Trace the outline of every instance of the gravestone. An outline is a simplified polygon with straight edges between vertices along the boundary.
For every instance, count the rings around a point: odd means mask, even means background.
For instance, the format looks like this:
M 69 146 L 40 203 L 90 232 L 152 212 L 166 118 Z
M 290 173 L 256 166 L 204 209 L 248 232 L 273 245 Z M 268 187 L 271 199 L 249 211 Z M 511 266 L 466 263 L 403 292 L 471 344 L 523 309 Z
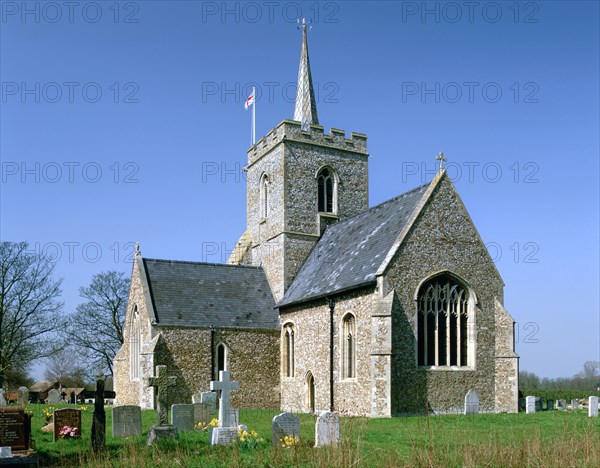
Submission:
M 599 400 L 598 396 L 591 396 L 589 397 L 588 416 L 591 417 L 598 417 L 598 413 L 599 413 L 598 409 L 599 405 Z
M 204 403 L 204 404 L 208 405 L 209 411 L 211 414 L 215 412 L 216 411 L 217 395 L 216 393 L 211 391 L 212 392 L 202 392 L 200 396 L 200 403 Z
M 112 431 L 113 437 L 120 437 L 139 436 L 142 434 L 141 413 L 141 407 L 134 405 L 124 405 L 122 406 L 117 406 L 112 408 Z
M 578 410 L 580 407 L 579 400 L 573 399 L 571 401 L 571 409 L 574 410 Z
M 199 423 L 208 424 L 210 421 L 211 412 L 210 414 L 208 405 L 201 403 L 193 403 L 194 413 L 194 425 Z
M 105 433 L 106 431 L 106 418 L 104 406 L 104 377 L 102 377 L 97 379 L 95 400 L 91 436 L 92 447 L 94 451 L 100 451 L 104 449 L 106 437 Z
M 19 407 L 8 407 L 0 409 L 0 447 L 8 447 L 13 451 L 27 450 L 30 448 L 31 424 L 31 415 L 25 413 L 23 408 Z
M 290 413 L 286 413 L 284 412 L 274 417 L 272 421 L 272 443 L 276 446 L 280 446 L 282 438 L 288 436 L 300 437 L 300 418 Z
M 528 414 L 535 413 L 536 411 L 536 397 L 534 396 L 527 396 L 526 399 L 526 413 Z
M 239 424 L 239 409 L 235 408 L 231 408 L 228 412 L 227 420 L 228 420 L 231 427 L 237 427 Z
M 60 402 L 61 398 L 60 392 L 56 389 L 51 389 L 48 393 L 48 395 L 46 401 L 47 404 L 57 404 Z
M 76 438 L 80 438 L 82 426 L 81 421 L 81 410 L 77 409 L 59 409 L 54 411 L 54 441 L 61 439 L 60 432 L 64 427 L 67 426 L 77 429 L 73 437 Z
M 542 401 L 541 399 L 536 397 L 535 402 L 535 410 L 536 412 L 540 412 L 543 410 L 543 406 Z
M 552 411 L 550 410 L 554 410 L 554 408 L 555 400 L 550 399 L 548 400 L 547 401 L 547 410 Z
M 168 424 L 168 387 L 176 385 L 176 377 L 167 375 L 167 367 L 159 364 L 156 368 L 157 375 L 154 377 L 146 378 L 145 381 L 146 386 L 151 386 L 157 389 L 157 425 L 151 427 L 148 433 L 147 445 L 152 445 L 157 441 L 163 439 L 176 439 L 178 436 L 177 429 L 172 425 Z
M 464 404 L 464 415 L 475 414 L 479 414 L 480 406 L 478 393 L 472 389 L 465 395 Z
M 234 421 L 235 415 L 231 408 L 230 401 L 231 396 L 230 391 L 239 389 L 239 382 L 230 380 L 230 375 L 229 371 L 219 371 L 219 381 L 211 381 L 210 386 L 211 390 L 220 390 L 218 426 L 213 429 L 211 436 L 211 445 L 231 445 L 233 441 L 237 436 L 237 421 Z
M 560 410 L 566 410 L 567 408 L 566 400 L 562 399 L 561 399 L 557 401 L 557 409 Z
M 7 406 L 7 402 L 5 398 L 4 397 L 4 389 L 0 388 L 0 406 Z
M 194 430 L 194 404 L 175 404 L 171 406 L 171 424 L 176 427 L 178 431 L 182 431 L 186 432 Z
M 29 402 L 29 391 L 27 387 L 21 386 L 23 387 L 19 387 L 18 392 L 18 397 L 17 402 L 18 406 L 24 406 L 28 404 Z
M 201 403 L 201 392 L 192 395 L 192 402 L 193 404 L 197 403 Z
M 338 446 L 339 441 L 339 418 L 337 414 L 333 412 L 323 412 L 317 419 L 315 427 L 315 447 L 330 445 Z

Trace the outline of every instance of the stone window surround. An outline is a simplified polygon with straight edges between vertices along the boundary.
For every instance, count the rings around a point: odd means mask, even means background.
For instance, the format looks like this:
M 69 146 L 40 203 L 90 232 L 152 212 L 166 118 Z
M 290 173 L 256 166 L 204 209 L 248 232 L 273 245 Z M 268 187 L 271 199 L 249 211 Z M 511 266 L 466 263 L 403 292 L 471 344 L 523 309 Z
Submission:
M 334 168 L 329 165 L 325 164 L 320 167 L 316 172 L 315 176 L 315 180 L 317 184 L 317 193 L 316 204 L 318 214 L 332 215 L 336 216 L 338 212 L 338 189 L 341 183 L 338 173 Z M 330 172 L 330 176 L 333 180 L 332 195 L 332 211 L 319 211 L 318 208 L 319 201 L 318 182 L 319 178 L 321 174 L 324 170 L 328 170 Z
M 414 347 L 414 358 L 416 370 L 426 372 L 430 371 L 437 372 L 471 372 L 476 371 L 476 348 L 477 342 L 476 313 L 478 309 L 478 301 L 477 296 L 473 288 L 464 278 L 449 270 L 441 270 L 431 274 L 422 280 L 417 286 L 413 297 L 414 303 L 414 318 L 413 329 L 415 346 Z M 460 284 L 467 290 L 469 295 L 468 306 L 467 330 L 468 334 L 467 339 L 468 353 L 470 365 L 466 366 L 452 366 L 440 365 L 420 366 L 418 363 L 418 317 L 419 309 L 418 304 L 419 296 L 419 291 L 424 284 L 438 276 L 444 275 L 449 276 Z
M 134 305 L 130 327 L 129 351 L 130 367 L 130 381 L 140 381 L 140 365 L 141 343 L 141 329 L 140 316 L 137 304 Z
M 356 344 L 357 335 L 356 331 L 357 327 L 357 320 L 355 315 L 351 312 L 347 312 L 342 317 L 339 324 L 340 348 L 340 377 L 339 382 L 347 383 L 358 382 L 357 375 L 356 357 L 357 355 L 357 342 Z M 352 376 L 348 376 L 347 367 L 348 350 L 346 341 L 347 329 L 349 326 L 347 321 L 352 318 L 352 335 L 353 339 L 352 346 L 352 358 L 353 369 Z
M 280 345 L 281 349 L 280 353 L 281 359 L 281 379 L 285 381 L 292 381 L 295 377 L 295 344 L 297 336 L 297 330 L 296 325 L 293 321 L 287 320 L 282 324 Z M 291 331 L 291 358 L 288 356 L 286 348 L 286 334 Z M 291 371 L 288 376 L 288 367 L 291 363 Z
M 269 176 L 265 173 L 263 173 L 260 178 L 260 182 L 259 186 L 260 194 L 259 200 L 260 200 L 259 206 L 260 214 L 259 218 L 261 223 L 266 221 L 268 217 L 269 213 L 269 184 L 270 186 Z
M 219 367 L 218 357 L 220 348 L 221 346 L 224 350 L 224 369 L 222 370 L 228 370 L 229 366 L 228 365 L 230 351 L 228 346 L 222 341 L 219 341 L 216 345 L 214 349 L 215 355 L 215 362 L 214 360 L 215 366 L 215 375 L 218 375 Z

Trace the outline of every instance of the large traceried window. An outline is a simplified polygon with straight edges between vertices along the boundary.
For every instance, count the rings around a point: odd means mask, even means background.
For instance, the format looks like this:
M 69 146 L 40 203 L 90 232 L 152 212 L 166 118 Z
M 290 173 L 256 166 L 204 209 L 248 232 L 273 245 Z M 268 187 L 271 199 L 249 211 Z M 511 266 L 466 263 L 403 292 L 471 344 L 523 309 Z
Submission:
M 260 218 L 267 218 L 269 213 L 269 180 L 267 175 L 263 174 L 260 181 Z
M 448 366 L 467 367 L 473 365 L 469 343 L 473 341 L 469 335 L 469 313 L 470 303 L 468 290 L 449 275 L 440 275 L 428 281 L 421 286 L 418 295 L 417 337 L 418 343 L 418 366 Z
M 342 378 L 347 379 L 356 377 L 356 332 L 355 317 L 351 314 L 347 314 L 342 321 L 341 340 L 342 338 L 342 360 L 341 364 L 342 372 Z
M 326 213 L 334 213 L 338 210 L 336 206 L 337 200 L 337 185 L 335 175 L 330 168 L 323 168 L 318 174 L 317 178 L 318 186 L 318 211 Z
M 139 369 L 140 367 L 139 358 L 141 351 L 141 339 L 140 320 L 137 305 L 134 305 L 134 311 L 132 315 L 132 320 L 130 330 L 130 373 L 131 379 L 139 379 Z
M 293 324 L 289 323 L 284 325 L 283 330 L 283 341 L 282 351 L 283 375 L 286 377 L 294 377 L 294 358 L 295 336 Z

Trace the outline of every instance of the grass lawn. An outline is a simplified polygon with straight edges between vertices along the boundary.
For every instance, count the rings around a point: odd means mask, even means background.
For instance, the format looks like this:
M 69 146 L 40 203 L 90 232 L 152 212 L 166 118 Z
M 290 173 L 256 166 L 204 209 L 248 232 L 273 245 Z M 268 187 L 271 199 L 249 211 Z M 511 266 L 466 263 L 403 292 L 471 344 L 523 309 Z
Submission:
M 120 439 L 112 437 L 110 407 L 107 407 L 107 450 L 98 456 L 92 453 L 90 447 L 91 424 L 93 407 L 88 405 L 82 414 L 83 434 L 81 439 L 52 441 L 52 433 L 43 433 L 40 428 L 45 424 L 43 410 L 48 405 L 28 405 L 27 410 L 33 412 L 32 435 L 43 466 L 137 467 L 172 466 L 197 467 L 246 466 L 363 466 L 367 467 L 398 466 L 600 466 L 600 418 L 588 418 L 585 411 L 555 411 L 532 414 L 452 415 L 429 417 L 420 416 L 385 419 L 341 418 L 341 443 L 339 448 L 313 448 L 315 415 L 301 415 L 301 439 L 299 447 L 284 449 L 271 446 L 271 420 L 278 412 L 271 410 L 240 410 L 240 421 L 259 433 L 265 441 L 256 448 L 239 446 L 229 447 L 210 447 L 207 431 L 182 432 L 178 441 L 167 441 L 152 447 L 145 446 L 147 430 L 156 422 L 156 411 L 142 411 L 143 436 Z M 79 405 L 53 405 L 54 409 Z

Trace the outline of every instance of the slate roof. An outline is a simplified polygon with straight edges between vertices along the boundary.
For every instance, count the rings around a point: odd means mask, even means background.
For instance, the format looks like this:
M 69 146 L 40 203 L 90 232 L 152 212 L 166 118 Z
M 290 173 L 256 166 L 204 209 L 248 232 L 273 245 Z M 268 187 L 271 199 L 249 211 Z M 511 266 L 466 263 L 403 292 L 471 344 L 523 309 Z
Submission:
M 192 327 L 198 326 L 207 327 L 278 328 L 278 315 L 269 285 L 263 269 L 258 267 L 150 259 L 143 258 L 143 264 L 158 326 Z
M 430 185 L 428 183 L 389 200 L 351 218 L 328 227 L 279 303 L 279 307 L 307 301 L 349 289 L 367 285 L 376 282 L 376 273 Z

